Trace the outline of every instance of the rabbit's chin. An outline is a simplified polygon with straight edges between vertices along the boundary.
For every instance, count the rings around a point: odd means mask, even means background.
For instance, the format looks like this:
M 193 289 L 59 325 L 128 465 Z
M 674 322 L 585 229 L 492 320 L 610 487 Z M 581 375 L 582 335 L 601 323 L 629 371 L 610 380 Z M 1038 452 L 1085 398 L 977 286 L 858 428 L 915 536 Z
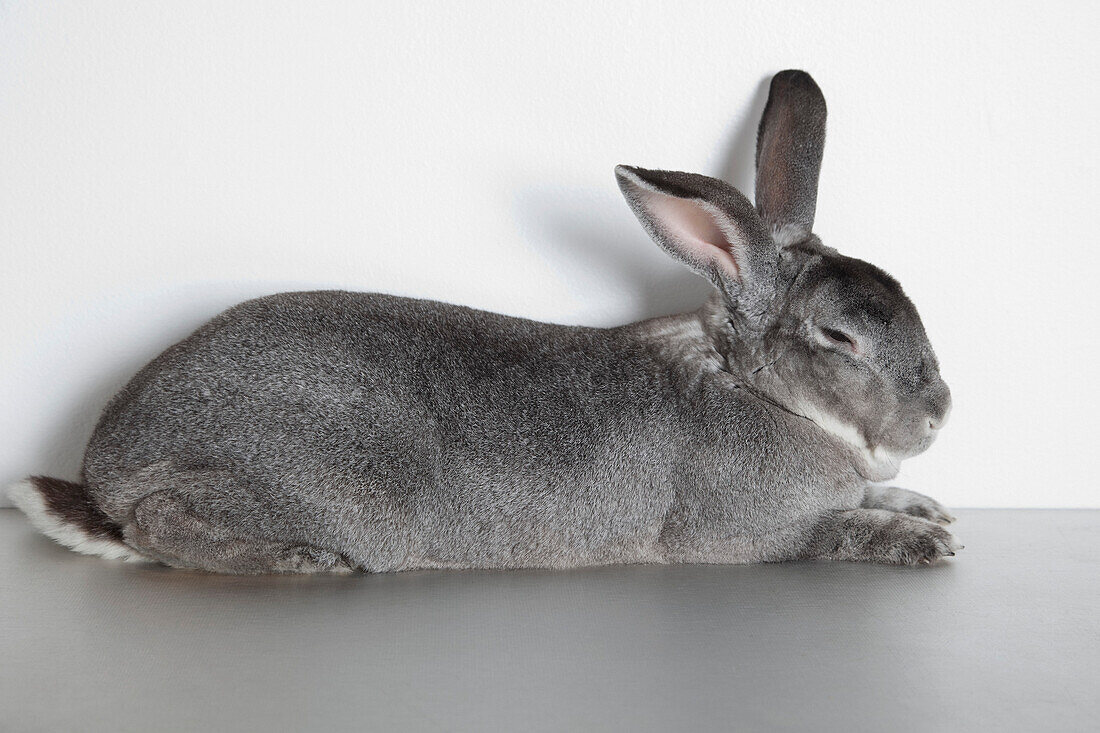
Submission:
M 862 454 L 866 468 L 860 473 L 872 481 L 883 481 L 895 478 L 900 469 L 901 462 L 906 459 L 911 458 L 927 450 L 935 440 L 937 434 L 933 433 L 923 437 L 913 448 L 901 452 L 890 449 L 884 446 L 877 446 L 872 449 L 862 448 Z
M 931 441 L 927 445 L 921 444 L 916 450 L 899 452 L 882 445 L 870 446 L 861 430 L 853 425 L 819 409 L 811 403 L 805 402 L 798 405 L 796 412 L 811 420 L 821 429 L 846 445 L 854 455 L 857 471 L 869 481 L 885 481 L 896 477 L 900 469 L 901 461 L 926 449 Z
M 871 449 L 864 447 L 859 451 L 864 464 L 859 473 L 869 481 L 884 481 L 892 479 L 898 475 L 901 462 L 905 456 L 901 456 L 882 446 L 877 446 Z

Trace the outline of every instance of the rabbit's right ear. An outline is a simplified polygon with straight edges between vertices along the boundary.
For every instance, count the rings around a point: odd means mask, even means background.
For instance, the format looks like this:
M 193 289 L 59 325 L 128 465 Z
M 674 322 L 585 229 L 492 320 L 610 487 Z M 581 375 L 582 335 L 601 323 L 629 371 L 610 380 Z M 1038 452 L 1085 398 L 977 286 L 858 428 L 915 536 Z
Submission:
M 741 193 L 725 182 L 698 174 L 643 169 L 619 165 L 615 170 L 620 189 L 636 216 L 653 239 L 666 251 L 712 281 L 727 297 L 731 304 L 747 315 L 759 315 L 766 309 L 774 293 L 779 251 L 753 206 Z
M 782 245 L 803 240 L 811 233 L 814 220 L 819 176 L 825 138 L 826 108 L 825 100 L 819 88 L 810 75 L 803 71 L 790 70 L 777 73 L 771 82 L 768 100 L 758 129 L 756 163 L 756 206 L 778 243 Z

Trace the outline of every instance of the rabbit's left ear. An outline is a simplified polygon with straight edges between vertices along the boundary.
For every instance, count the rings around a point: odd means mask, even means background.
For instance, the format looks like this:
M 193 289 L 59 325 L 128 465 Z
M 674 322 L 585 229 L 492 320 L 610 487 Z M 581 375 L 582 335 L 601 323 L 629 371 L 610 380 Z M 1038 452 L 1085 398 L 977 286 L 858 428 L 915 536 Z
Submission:
M 821 91 L 810 75 L 803 71 L 789 70 L 776 74 L 772 79 L 768 99 L 758 131 L 756 162 L 756 207 L 778 243 L 784 245 L 804 240 L 811 233 L 815 214 L 819 176 L 825 139 L 826 105 Z
M 747 315 L 760 315 L 767 308 L 775 291 L 778 250 L 753 206 L 741 193 L 725 182 L 698 174 L 644 169 L 619 165 L 615 170 L 620 189 L 636 216 L 653 239 L 664 249 L 692 269 L 706 277 L 726 295 L 731 305 Z

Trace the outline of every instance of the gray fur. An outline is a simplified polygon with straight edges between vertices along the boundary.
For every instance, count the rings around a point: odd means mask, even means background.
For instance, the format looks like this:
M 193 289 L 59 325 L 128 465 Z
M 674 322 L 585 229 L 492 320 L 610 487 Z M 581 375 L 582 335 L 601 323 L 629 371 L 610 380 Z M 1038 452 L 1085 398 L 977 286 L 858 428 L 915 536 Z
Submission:
M 604 330 L 546 324 L 427 301 L 349 292 L 285 293 L 243 303 L 219 316 L 149 364 L 108 406 L 86 450 L 83 489 L 137 552 L 170 565 L 232 573 L 382 571 L 427 568 L 567 567 L 628 562 L 744 563 L 817 557 L 902 563 L 931 562 L 958 547 L 936 521 L 950 520 L 943 508 L 921 495 L 870 486 L 897 473 L 897 461 L 927 448 L 946 415 L 950 399 L 916 310 L 893 279 L 868 263 L 837 255 L 807 231 L 806 204 L 773 208 L 763 219 L 732 186 L 700 176 L 620 167 L 619 184 L 645 227 L 663 247 L 712 279 L 716 291 L 699 311 Z M 690 252 L 655 200 L 711 218 L 702 230 L 720 238 Z M 774 85 L 759 139 L 771 142 L 770 111 L 802 114 L 789 98 L 791 84 Z M 859 353 L 825 335 L 823 326 L 858 339 Z M 780 138 L 794 146 L 804 125 L 794 124 Z
M 916 492 L 900 488 L 875 485 L 869 485 L 866 489 L 862 506 L 866 508 L 880 509 L 903 513 L 922 518 L 944 525 L 949 524 L 956 519 L 940 504 L 931 498 Z
M 758 132 L 756 163 L 756 204 L 761 217 L 778 236 L 802 240 L 811 233 L 814 220 L 819 176 L 825 141 L 826 103 L 821 91 L 808 73 L 798 70 L 788 70 L 776 74 L 772 79 L 768 99 Z

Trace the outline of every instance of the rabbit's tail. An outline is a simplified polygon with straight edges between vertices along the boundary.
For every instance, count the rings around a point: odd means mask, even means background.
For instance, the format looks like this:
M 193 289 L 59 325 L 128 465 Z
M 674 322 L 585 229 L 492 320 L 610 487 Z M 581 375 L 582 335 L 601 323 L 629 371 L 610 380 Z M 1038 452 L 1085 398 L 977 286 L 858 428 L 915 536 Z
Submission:
M 20 482 L 10 488 L 7 496 L 24 512 L 36 528 L 57 542 L 77 552 L 115 559 L 140 559 L 139 555 L 124 543 L 121 528 L 110 520 L 94 503 L 83 485 L 49 477 L 35 476 Z

